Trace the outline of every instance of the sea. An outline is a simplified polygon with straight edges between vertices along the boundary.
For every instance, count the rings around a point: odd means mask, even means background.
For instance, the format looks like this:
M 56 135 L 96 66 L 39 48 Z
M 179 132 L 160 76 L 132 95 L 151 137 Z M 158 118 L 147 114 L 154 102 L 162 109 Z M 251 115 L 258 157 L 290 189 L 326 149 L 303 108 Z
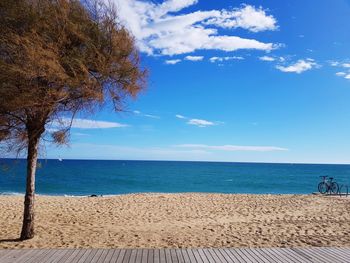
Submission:
M 338 185 L 350 185 L 350 165 L 312 164 L 245 163 L 172 161 L 138 161 L 116 160 L 50 160 L 39 160 L 36 178 L 36 193 L 44 195 L 86 196 L 91 195 L 112 195 L 136 193 L 177 193 L 194 192 L 217 193 L 262 194 L 309 194 L 317 191 L 317 186 L 323 175 L 334 177 Z M 26 160 L 0 159 L 0 195 L 18 195 L 25 193 L 26 165 Z

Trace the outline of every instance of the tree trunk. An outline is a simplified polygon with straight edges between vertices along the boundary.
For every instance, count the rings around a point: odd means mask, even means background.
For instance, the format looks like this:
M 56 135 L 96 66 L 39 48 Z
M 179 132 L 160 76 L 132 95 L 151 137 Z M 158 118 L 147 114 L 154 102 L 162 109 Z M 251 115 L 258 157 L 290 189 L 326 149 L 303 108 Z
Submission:
M 35 188 L 35 176 L 37 164 L 38 153 L 38 149 L 40 137 L 41 136 L 34 133 L 28 132 L 28 142 L 27 165 L 26 191 L 24 205 L 23 222 L 21 234 L 20 239 L 23 240 L 30 239 L 34 237 L 34 210 Z

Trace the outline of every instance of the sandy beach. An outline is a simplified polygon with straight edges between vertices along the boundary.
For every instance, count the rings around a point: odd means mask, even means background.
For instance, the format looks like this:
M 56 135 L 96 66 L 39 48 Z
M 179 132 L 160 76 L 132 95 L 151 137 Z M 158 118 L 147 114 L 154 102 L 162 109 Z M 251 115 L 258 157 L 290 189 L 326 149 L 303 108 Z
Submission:
M 307 195 L 246 195 L 212 194 L 135 194 L 109 197 L 58 197 L 36 196 L 36 238 L 23 242 L 15 241 L 20 232 L 23 204 L 23 196 L 0 196 L 0 248 L 40 248 L 75 247 L 111 248 L 142 247 L 146 248 L 177 247 L 293 247 L 316 246 L 350 246 L 350 198 L 326 197 Z

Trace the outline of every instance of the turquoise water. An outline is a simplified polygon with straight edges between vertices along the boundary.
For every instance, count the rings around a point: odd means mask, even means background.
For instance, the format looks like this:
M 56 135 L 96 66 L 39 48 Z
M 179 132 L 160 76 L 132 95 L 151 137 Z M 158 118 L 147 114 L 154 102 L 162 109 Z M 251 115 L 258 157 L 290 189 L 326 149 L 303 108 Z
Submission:
M 185 192 L 245 193 L 261 194 L 266 193 L 280 194 L 293 193 L 309 193 L 317 191 L 317 185 L 321 175 L 333 176 L 339 184 L 350 184 L 350 165 L 287 164 L 249 163 L 190 162 L 156 161 L 124 161 L 78 160 L 41 160 L 37 175 L 36 188 L 38 193 L 52 195 L 86 195 L 95 194 L 108 195 L 147 192 L 164 192 L 168 193 Z M 25 188 L 25 161 L 0 159 L 0 194 L 10 194 L 23 193 Z

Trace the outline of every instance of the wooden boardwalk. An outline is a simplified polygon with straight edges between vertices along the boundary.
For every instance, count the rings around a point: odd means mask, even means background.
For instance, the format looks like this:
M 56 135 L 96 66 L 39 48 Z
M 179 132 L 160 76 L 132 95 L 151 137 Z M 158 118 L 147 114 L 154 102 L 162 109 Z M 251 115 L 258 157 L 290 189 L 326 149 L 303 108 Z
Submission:
M 273 262 L 286 263 L 309 262 L 319 263 L 332 262 L 332 263 L 345 262 L 350 263 L 350 248 L 335 248 L 322 247 L 318 248 L 237 248 L 231 249 L 227 248 L 213 249 L 28 249 L 6 250 L 0 250 L 0 263 L 80 263 L 84 262 L 105 263 L 109 262 L 118 263 L 181 263 L 187 262 L 202 263 L 228 263 L 233 262 L 244 263 L 257 262 L 268 263 Z

